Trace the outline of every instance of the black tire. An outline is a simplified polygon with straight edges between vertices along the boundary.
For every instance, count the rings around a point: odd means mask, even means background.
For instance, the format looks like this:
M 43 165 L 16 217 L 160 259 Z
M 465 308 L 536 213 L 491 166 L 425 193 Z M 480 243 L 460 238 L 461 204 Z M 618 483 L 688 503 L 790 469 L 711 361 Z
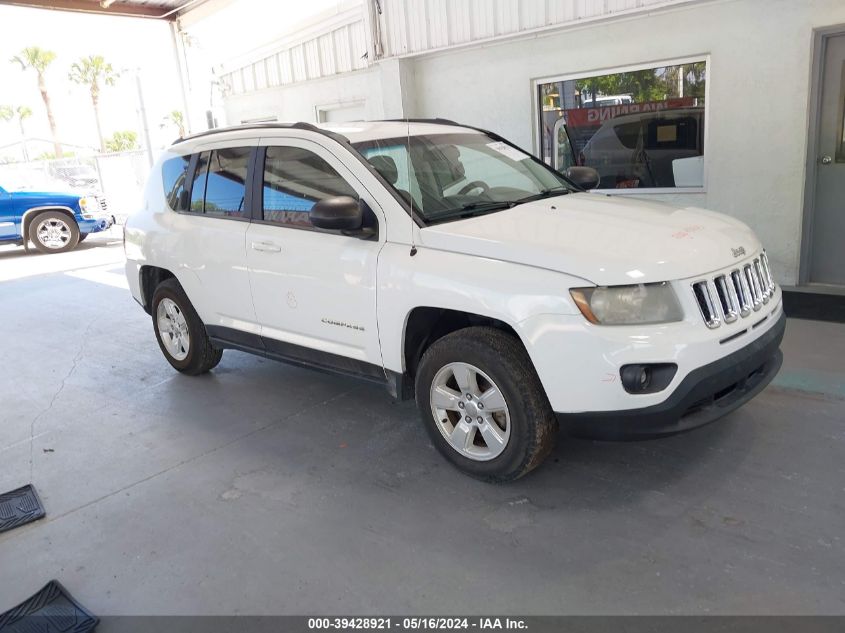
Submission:
M 69 251 L 76 247 L 80 238 L 79 228 L 75 221 L 65 214 L 58 211 L 45 211 L 35 216 L 29 224 L 27 233 L 29 239 L 34 245 L 37 250 L 43 253 L 60 253 Z M 39 229 L 44 223 L 51 224 L 61 229 L 63 244 L 59 246 L 51 246 L 39 237 Z
M 188 375 L 198 375 L 206 373 L 218 365 L 222 357 L 223 350 L 213 346 L 208 336 L 204 325 L 180 284 L 175 278 L 170 278 L 159 284 L 154 291 L 151 309 L 154 332 L 161 351 L 170 364 L 177 370 Z M 188 343 L 187 355 L 182 360 L 173 356 L 162 339 L 158 319 L 160 303 L 166 299 L 172 301 L 181 313 L 187 325 Z
M 80 243 L 85 240 L 88 236 L 90 234 L 86 233 L 80 233 L 79 239 L 79 243 Z
M 465 473 L 482 480 L 492 482 L 508 482 L 520 478 L 540 464 L 553 449 L 558 433 L 558 424 L 529 356 L 519 340 L 511 335 L 491 327 L 470 327 L 452 333 L 438 340 L 427 349 L 419 364 L 416 379 L 416 399 L 427 430 L 435 446 L 452 464 Z M 473 365 L 489 377 L 503 394 L 510 416 L 510 435 L 504 448 L 499 455 L 487 461 L 477 461 L 465 456 L 452 447 L 441 432 L 430 402 L 431 386 L 438 372 L 447 365 L 455 362 Z

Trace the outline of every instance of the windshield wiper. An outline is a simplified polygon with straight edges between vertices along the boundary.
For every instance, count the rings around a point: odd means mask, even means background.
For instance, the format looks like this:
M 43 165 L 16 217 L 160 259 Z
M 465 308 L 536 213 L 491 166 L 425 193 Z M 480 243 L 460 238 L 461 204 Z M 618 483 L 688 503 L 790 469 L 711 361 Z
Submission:
M 514 207 L 518 203 L 513 201 L 478 201 L 467 203 L 457 208 L 447 210 L 441 213 L 429 217 L 429 221 L 436 222 L 453 219 L 462 219 L 485 213 Z
M 573 190 L 565 187 L 552 187 L 554 188 L 545 189 L 535 194 L 518 199 L 515 202 L 519 204 L 536 200 L 568 194 Z
M 573 191 L 565 187 L 555 187 L 543 190 L 538 193 L 515 200 L 503 201 L 477 201 L 464 204 L 457 208 L 447 210 L 441 213 L 428 218 L 430 222 L 438 222 L 447 220 L 468 218 L 480 214 L 505 209 L 510 209 L 518 205 L 535 200 L 568 194 Z

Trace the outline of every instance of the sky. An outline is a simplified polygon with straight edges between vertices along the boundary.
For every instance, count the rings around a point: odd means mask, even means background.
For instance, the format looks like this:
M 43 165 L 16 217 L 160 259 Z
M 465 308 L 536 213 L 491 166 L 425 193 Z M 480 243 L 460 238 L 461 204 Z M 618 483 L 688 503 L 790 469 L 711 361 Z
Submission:
M 138 94 L 133 70 L 139 67 L 152 144 L 155 150 L 169 144 L 178 134 L 177 128 L 164 119 L 170 111 L 183 109 L 178 70 L 170 28 L 165 21 L 65 12 L 0 5 L 0 105 L 27 106 L 34 112 L 24 123 L 27 138 L 51 138 L 45 110 L 34 71 L 23 72 L 18 64 L 8 61 L 25 47 L 36 46 L 57 52 L 57 58 L 47 71 L 46 79 L 61 142 L 68 145 L 67 151 L 75 151 L 72 144 L 94 149 L 99 145 L 88 87 L 73 84 L 67 77 L 72 63 L 82 57 L 94 54 L 102 55 L 117 70 L 126 69 L 114 87 L 102 87 L 100 99 L 101 120 L 104 136 L 108 138 L 116 131 L 134 130 L 142 143 L 142 128 L 138 111 Z M 358 0 L 232 0 L 228 5 L 189 28 L 189 46 L 186 50 L 190 71 L 188 81 L 192 89 L 189 104 L 196 129 L 202 123 L 212 90 L 211 68 L 294 32 L 317 14 L 342 10 Z M 15 120 L 7 123 L 0 121 L 0 160 L 20 150 L 3 147 L 21 141 L 19 128 Z M 219 95 L 214 105 L 219 124 L 225 124 Z M 49 149 L 51 145 L 42 145 L 31 155 Z
M 161 128 L 166 113 L 182 107 L 171 36 L 168 24 L 145 20 L 25 8 L 0 5 L 0 105 L 27 105 L 34 113 L 25 122 L 27 137 L 51 139 L 45 111 L 34 71 L 23 72 L 19 65 L 8 61 L 26 46 L 38 46 L 57 52 L 57 57 L 46 73 L 46 81 L 52 102 L 60 140 L 65 143 L 93 147 L 99 146 L 88 88 L 73 83 L 67 78 L 70 65 L 81 57 L 96 54 L 102 55 L 116 70 L 140 68 L 145 103 L 154 147 L 170 141 L 177 135 L 175 126 Z M 137 109 L 138 99 L 134 74 L 129 71 L 123 73 L 115 86 L 102 88 L 100 102 L 103 131 L 106 137 L 119 130 L 141 131 Z M 16 121 L 0 122 L 0 147 L 20 141 L 19 128 Z M 0 149 L 0 157 L 11 151 Z

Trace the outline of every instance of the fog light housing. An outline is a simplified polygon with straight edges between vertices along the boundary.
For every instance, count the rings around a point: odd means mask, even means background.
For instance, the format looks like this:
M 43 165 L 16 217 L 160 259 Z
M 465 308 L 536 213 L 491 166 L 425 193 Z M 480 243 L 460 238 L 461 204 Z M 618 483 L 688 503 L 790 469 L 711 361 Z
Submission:
M 620 375 L 623 388 L 630 394 L 643 394 L 656 393 L 666 388 L 671 382 L 677 371 L 677 365 L 673 363 L 653 363 L 649 364 L 632 364 L 621 366 Z

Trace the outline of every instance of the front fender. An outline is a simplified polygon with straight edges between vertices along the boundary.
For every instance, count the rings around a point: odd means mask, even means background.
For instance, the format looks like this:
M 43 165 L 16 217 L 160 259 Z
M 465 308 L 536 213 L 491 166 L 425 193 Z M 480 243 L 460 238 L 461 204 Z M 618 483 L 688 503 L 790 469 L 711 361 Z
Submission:
M 387 243 L 380 253 L 378 267 L 377 312 L 383 364 L 391 371 L 404 372 L 404 338 L 408 315 L 416 307 L 433 307 L 460 311 L 500 320 L 519 332 L 518 324 L 525 319 L 542 314 L 572 315 L 580 313 L 569 295 L 568 288 L 576 286 L 591 285 L 588 281 L 558 272 L 487 258 L 418 247 L 416 255 L 412 256 L 408 245 Z M 528 349 L 531 341 L 522 340 Z
M 57 210 L 70 214 L 74 220 L 78 225 L 81 219 L 76 210 L 68 206 L 59 204 L 50 204 L 46 205 L 41 205 L 27 208 L 20 216 L 19 222 L 16 228 L 21 237 L 24 238 L 24 234 L 27 223 L 30 219 L 42 211 Z

